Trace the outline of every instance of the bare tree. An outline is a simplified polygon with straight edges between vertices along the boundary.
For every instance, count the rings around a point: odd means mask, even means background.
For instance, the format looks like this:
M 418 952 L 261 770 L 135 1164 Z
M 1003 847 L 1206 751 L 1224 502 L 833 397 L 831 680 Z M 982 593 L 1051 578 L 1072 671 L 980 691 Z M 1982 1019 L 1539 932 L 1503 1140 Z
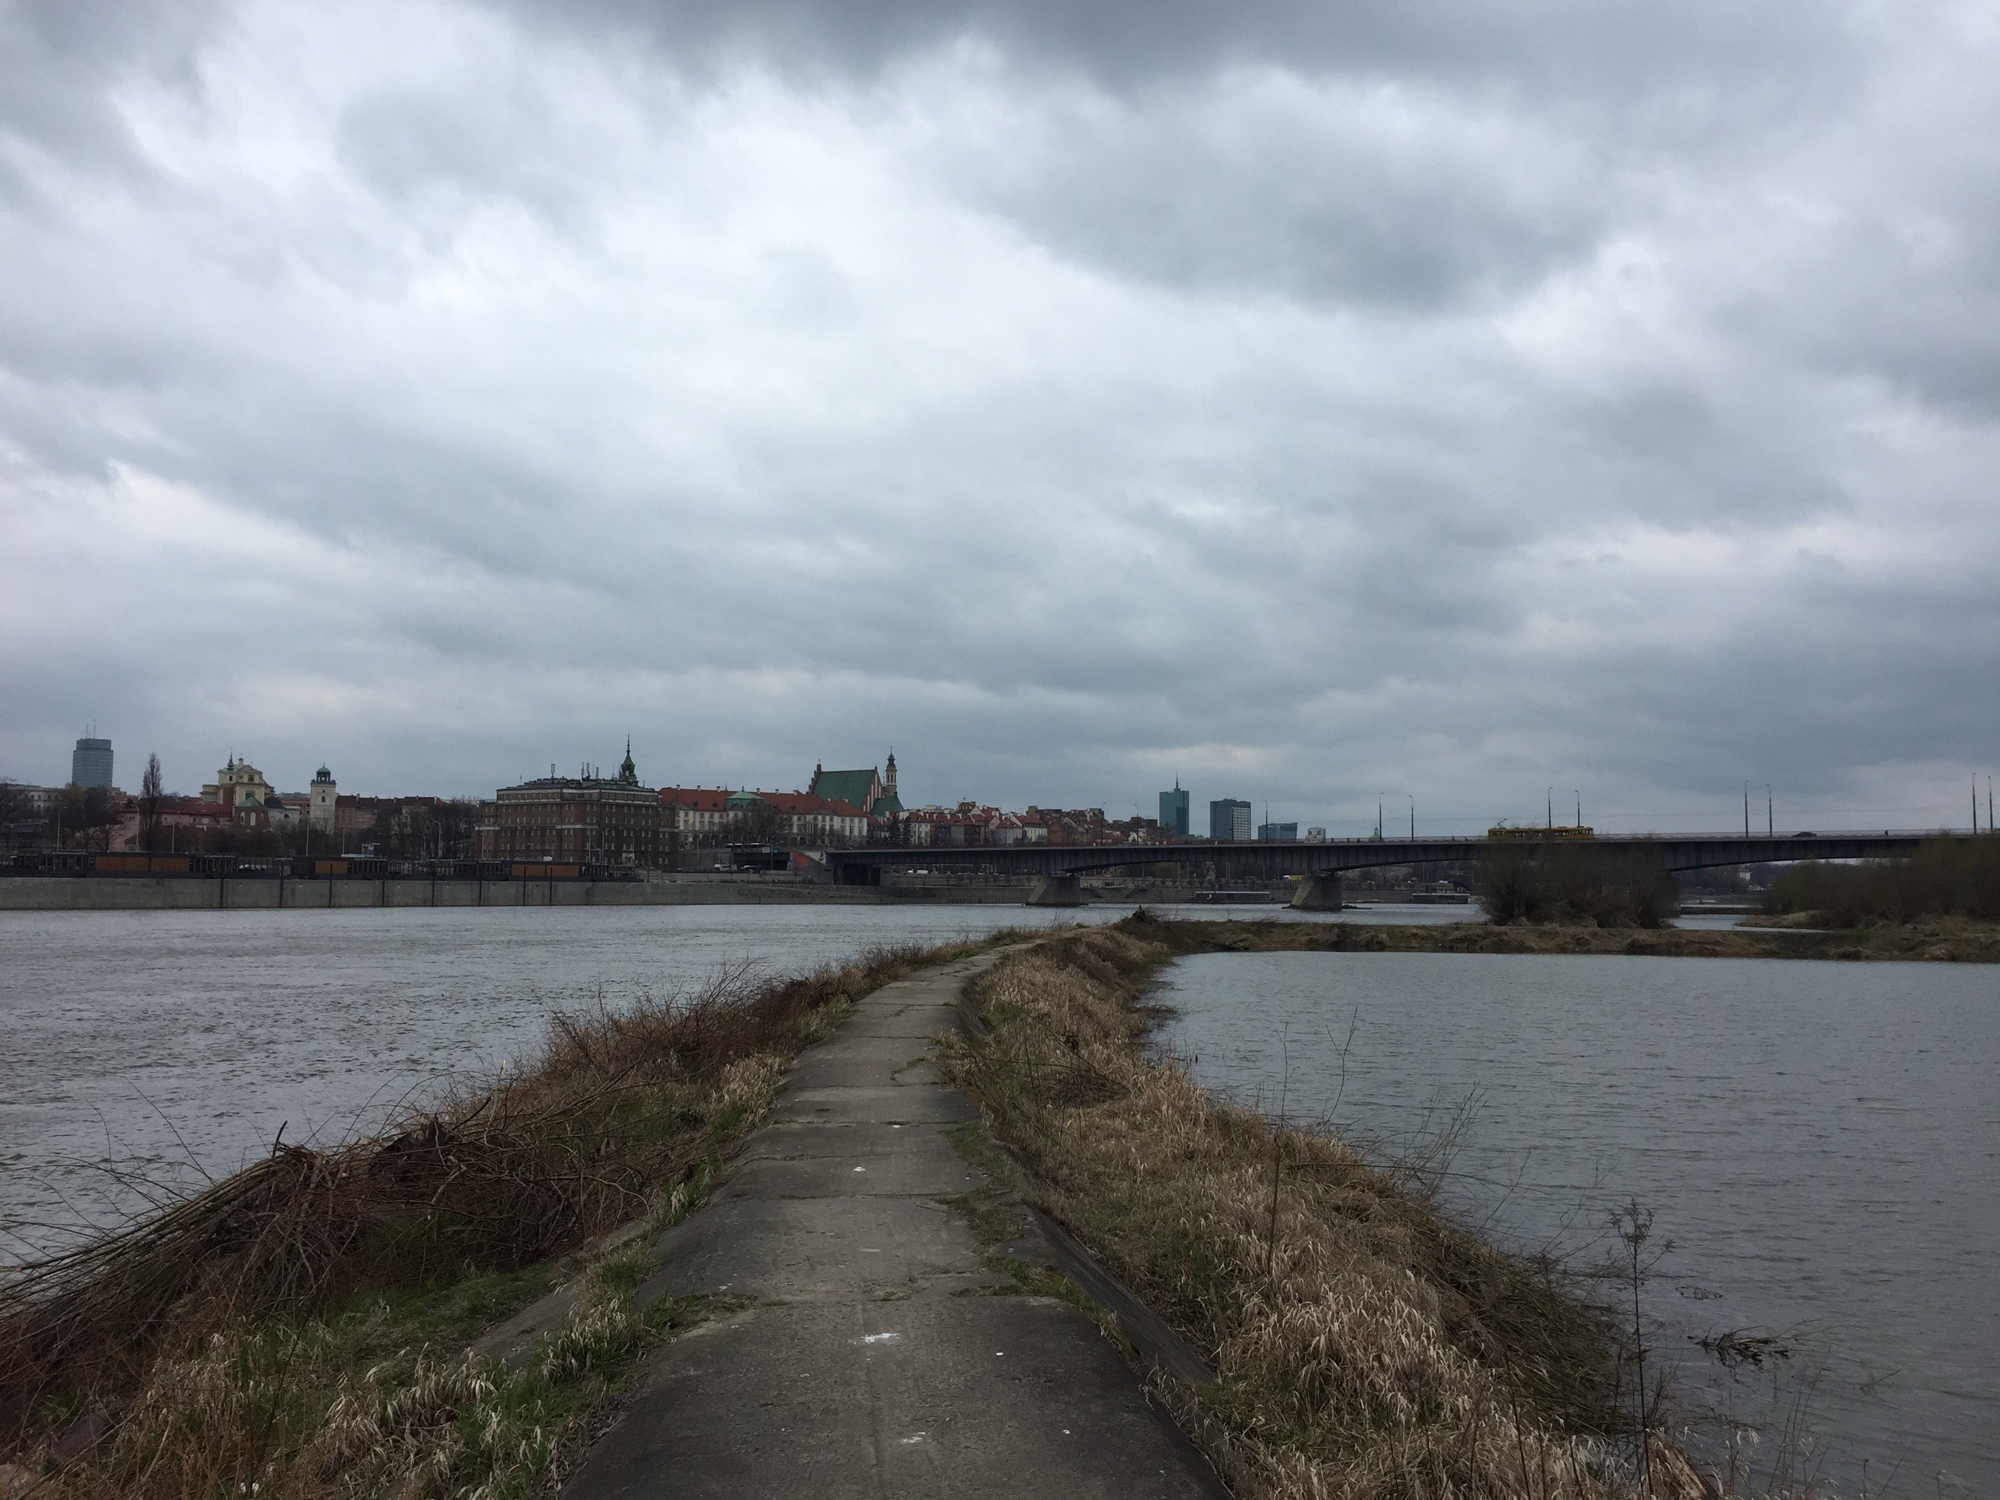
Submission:
M 147 853 L 156 852 L 163 796 L 162 775 L 157 753 L 150 753 L 142 781 L 140 800 L 141 826 L 141 848 Z

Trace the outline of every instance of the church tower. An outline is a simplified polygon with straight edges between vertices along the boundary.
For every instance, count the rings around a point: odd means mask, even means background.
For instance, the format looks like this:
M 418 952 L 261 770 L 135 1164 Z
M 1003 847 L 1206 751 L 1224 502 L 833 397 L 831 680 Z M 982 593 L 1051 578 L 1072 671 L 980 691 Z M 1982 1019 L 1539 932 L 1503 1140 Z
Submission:
M 323 764 L 318 770 L 310 785 L 309 823 L 313 828 L 329 834 L 335 831 L 337 820 L 337 785 L 328 767 Z
M 886 797 L 897 798 L 897 765 L 895 755 L 892 748 L 887 758 L 883 780 L 883 790 Z

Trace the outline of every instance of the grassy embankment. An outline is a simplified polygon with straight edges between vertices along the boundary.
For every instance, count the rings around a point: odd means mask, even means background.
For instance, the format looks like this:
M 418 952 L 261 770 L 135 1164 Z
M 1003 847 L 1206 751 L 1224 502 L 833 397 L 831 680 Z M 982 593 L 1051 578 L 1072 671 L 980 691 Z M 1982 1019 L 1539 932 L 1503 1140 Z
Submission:
M 876 951 L 847 966 L 761 983 L 738 971 L 693 994 L 613 1012 L 555 1015 L 541 1054 L 477 1089 L 460 1089 L 385 1135 L 322 1150 L 290 1145 L 192 1198 L 60 1257 L 0 1274 L 0 1497 L 31 1491 L 40 1500 L 256 1495 L 272 1500 L 329 1496 L 498 1497 L 544 1493 L 637 1351 L 710 1312 L 698 1299 L 669 1299 L 635 1315 L 628 1295 L 650 1269 L 647 1233 L 612 1236 L 621 1226 L 662 1229 L 698 1203 L 729 1145 L 766 1112 L 791 1057 L 840 1019 L 856 997 L 915 968 L 983 945 Z M 564 1282 L 579 1293 L 567 1324 L 507 1358 L 480 1357 L 466 1348 L 483 1330 Z
M 1146 1056 L 1143 988 L 1157 964 L 1184 953 L 1329 935 L 1306 925 L 1156 922 L 1141 914 L 1115 926 L 1074 932 L 1003 960 L 971 992 L 990 1033 L 955 1050 L 954 1067 L 1033 1178 L 1032 1194 L 1212 1362 L 1216 1379 L 1199 1389 L 1154 1377 L 1240 1496 L 1389 1500 L 1473 1496 L 1496 1500 L 1585 1500 L 1703 1493 L 1684 1459 L 1663 1443 L 1636 1438 L 1640 1370 L 1626 1362 L 1613 1313 L 1583 1297 L 1555 1264 L 1503 1253 L 1440 1213 L 1422 1168 L 1373 1165 L 1320 1129 L 1285 1128 L 1209 1097 L 1176 1066 Z

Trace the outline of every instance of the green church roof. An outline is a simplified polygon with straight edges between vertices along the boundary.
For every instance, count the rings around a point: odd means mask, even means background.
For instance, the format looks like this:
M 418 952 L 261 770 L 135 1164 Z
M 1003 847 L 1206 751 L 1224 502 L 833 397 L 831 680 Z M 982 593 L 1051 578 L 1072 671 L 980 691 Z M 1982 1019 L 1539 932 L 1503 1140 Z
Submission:
M 820 771 L 814 776 L 810 789 L 813 794 L 833 800 L 843 801 L 859 808 L 867 809 L 870 790 L 878 777 L 874 767 L 850 770 Z

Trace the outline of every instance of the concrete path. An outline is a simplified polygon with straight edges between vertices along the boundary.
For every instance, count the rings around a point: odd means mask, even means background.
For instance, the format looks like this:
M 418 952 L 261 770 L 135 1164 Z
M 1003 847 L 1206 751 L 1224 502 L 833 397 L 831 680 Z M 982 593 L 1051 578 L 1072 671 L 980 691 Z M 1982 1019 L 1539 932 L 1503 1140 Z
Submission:
M 804 1055 L 768 1125 L 749 1140 L 733 1176 L 710 1203 L 660 1239 L 660 1270 L 638 1296 L 715 1294 L 752 1299 L 748 1306 L 662 1346 L 623 1419 L 602 1438 L 564 1492 L 571 1500 L 820 1497 L 1217 1497 L 1225 1493 L 1187 1440 L 1143 1398 L 1137 1378 L 1089 1318 L 1064 1300 L 1024 1294 L 990 1259 L 959 1196 L 988 1187 L 989 1177 L 956 1148 L 949 1132 L 979 1118 L 973 1103 L 924 1061 L 928 1037 L 955 1030 L 959 989 L 989 956 L 932 969 L 867 996 L 836 1037 Z

